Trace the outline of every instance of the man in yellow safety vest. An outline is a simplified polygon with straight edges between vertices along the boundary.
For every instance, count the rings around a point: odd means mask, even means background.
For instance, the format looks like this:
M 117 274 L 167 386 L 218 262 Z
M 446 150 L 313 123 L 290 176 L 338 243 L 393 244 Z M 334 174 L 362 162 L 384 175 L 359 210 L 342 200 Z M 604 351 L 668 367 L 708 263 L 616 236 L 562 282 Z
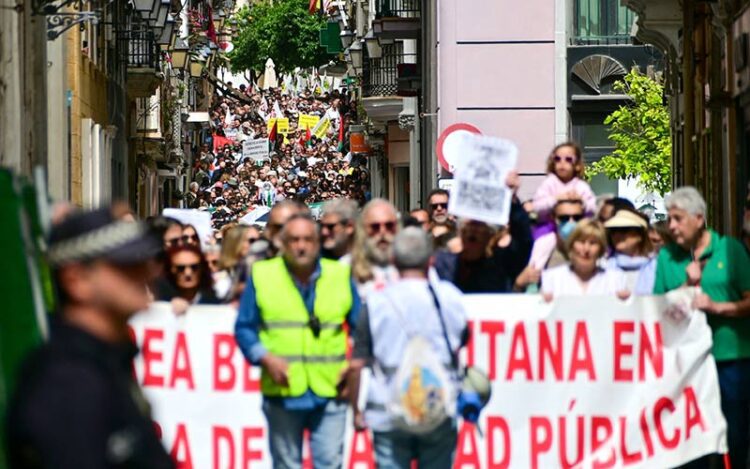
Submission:
M 346 404 L 342 397 L 344 373 L 348 370 L 347 356 L 348 334 L 356 325 L 360 302 L 347 265 L 319 257 L 320 243 L 318 229 L 313 219 L 306 215 L 300 214 L 291 217 L 281 230 L 282 256 L 255 263 L 241 300 L 235 330 L 237 343 L 247 360 L 262 367 L 261 390 L 264 396 L 263 410 L 268 421 L 270 449 L 275 468 L 301 468 L 303 431 L 309 429 L 314 468 L 338 468 L 342 465 L 346 410 Z

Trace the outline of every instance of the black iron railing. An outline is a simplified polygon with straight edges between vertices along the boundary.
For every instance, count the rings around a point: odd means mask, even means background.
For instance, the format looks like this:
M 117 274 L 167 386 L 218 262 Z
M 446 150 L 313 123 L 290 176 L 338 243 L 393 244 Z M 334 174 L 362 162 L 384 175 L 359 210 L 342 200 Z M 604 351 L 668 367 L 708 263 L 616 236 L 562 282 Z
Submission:
M 156 68 L 158 64 L 159 52 L 158 44 L 156 44 L 153 30 L 149 29 L 145 26 L 131 30 L 128 35 L 127 55 L 126 60 L 128 67 L 133 68 Z
M 399 64 L 417 64 L 417 53 L 403 53 L 403 43 L 394 43 L 393 45 L 382 45 L 382 57 L 378 58 L 365 58 L 363 66 L 363 93 L 365 97 L 382 96 L 394 96 L 398 94 L 399 86 L 398 77 Z
M 575 0 L 575 32 L 571 42 L 575 45 L 601 45 L 632 44 L 630 33 L 635 17 L 634 13 L 625 6 L 621 6 L 619 0 Z
M 420 18 L 420 0 L 379 0 L 376 18 Z

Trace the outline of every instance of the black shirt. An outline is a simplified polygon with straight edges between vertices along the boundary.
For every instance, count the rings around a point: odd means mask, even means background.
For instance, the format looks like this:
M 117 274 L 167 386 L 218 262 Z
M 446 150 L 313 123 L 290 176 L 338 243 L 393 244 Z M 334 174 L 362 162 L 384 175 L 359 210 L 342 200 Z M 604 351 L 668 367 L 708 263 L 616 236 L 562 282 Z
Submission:
M 8 429 L 10 463 L 13 468 L 173 468 L 173 463 L 160 442 L 150 415 L 149 407 L 133 377 L 131 363 L 138 350 L 131 344 L 115 345 L 102 341 L 79 328 L 62 323 L 54 324 L 50 341 L 31 355 L 22 370 L 15 396 L 9 408 Z

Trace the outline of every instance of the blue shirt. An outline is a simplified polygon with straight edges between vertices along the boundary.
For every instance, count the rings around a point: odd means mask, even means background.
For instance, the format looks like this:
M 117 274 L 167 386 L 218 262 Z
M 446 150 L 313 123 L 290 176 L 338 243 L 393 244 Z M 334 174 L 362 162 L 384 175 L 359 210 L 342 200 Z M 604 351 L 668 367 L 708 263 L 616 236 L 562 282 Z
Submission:
M 241 298 L 235 328 L 235 334 L 236 342 L 246 359 L 254 365 L 259 365 L 261 359 L 269 352 L 260 341 L 259 334 L 261 323 L 260 311 L 256 301 L 256 292 L 253 280 L 250 275 Z M 326 404 L 329 399 L 318 396 L 309 389 L 302 396 L 285 398 L 275 397 L 266 399 L 279 399 L 287 410 L 309 410 Z M 309 282 L 303 283 L 290 273 L 295 285 L 301 296 L 308 311 L 313 311 L 315 299 L 315 285 L 321 274 L 321 266 L 319 260 Z M 361 303 L 355 284 L 352 279 L 349 286 L 352 297 L 352 307 L 346 317 L 351 331 L 355 330 L 360 311 Z

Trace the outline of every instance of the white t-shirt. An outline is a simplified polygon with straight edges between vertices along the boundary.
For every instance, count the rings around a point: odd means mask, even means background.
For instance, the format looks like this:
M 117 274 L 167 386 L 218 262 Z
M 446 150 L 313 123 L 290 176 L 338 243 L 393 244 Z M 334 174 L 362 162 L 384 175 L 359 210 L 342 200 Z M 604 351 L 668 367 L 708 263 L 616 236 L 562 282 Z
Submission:
M 550 293 L 554 296 L 608 295 L 617 293 L 618 291 L 627 290 L 627 281 L 623 272 L 616 269 L 608 269 L 598 268 L 596 274 L 588 281 L 587 285 L 584 286 L 578 277 L 572 270 L 569 264 L 559 266 L 542 271 L 541 281 L 542 285 L 541 289 L 543 293 Z

